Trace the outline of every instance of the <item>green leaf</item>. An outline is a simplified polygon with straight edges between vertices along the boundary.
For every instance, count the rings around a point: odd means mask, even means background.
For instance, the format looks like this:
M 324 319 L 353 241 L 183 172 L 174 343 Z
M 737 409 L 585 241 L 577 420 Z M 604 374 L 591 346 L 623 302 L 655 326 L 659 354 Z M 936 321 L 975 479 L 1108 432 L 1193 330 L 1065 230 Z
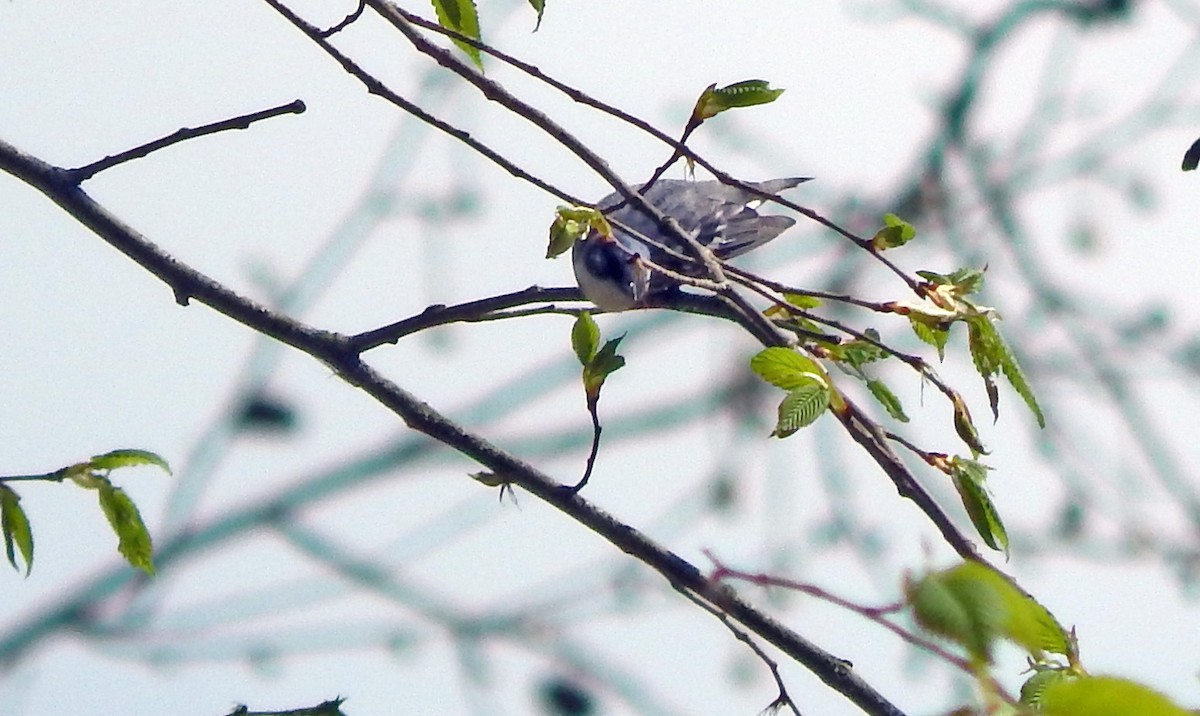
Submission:
M 1073 646 L 1068 634 L 1048 610 L 999 572 L 979 562 L 968 561 L 946 570 L 929 574 L 917 582 L 906 586 L 906 593 L 917 620 L 923 627 L 963 645 L 976 663 L 990 663 L 992 646 L 998 639 L 1006 639 L 1022 647 L 1035 659 L 1043 659 L 1046 651 L 1073 657 Z
M 908 317 L 915 335 L 922 341 L 936 348 L 940 361 L 944 359 L 944 350 L 949 338 L 949 331 L 943 328 L 932 325 L 915 314 L 910 314 Z
M 596 354 L 600 337 L 600 329 L 589 313 L 585 311 L 580 313 L 573 325 L 571 333 L 571 341 L 573 349 L 582 365 L 586 366 Z
M 913 610 L 916 621 L 924 628 L 963 646 L 977 664 L 990 664 L 993 645 L 1000 637 L 1005 615 L 1003 600 L 993 589 L 978 580 L 964 579 L 961 572 L 977 565 L 973 563 L 964 563 L 957 567 L 940 572 L 930 573 L 915 583 L 906 586 L 906 598 Z
M 444 27 L 476 40 L 480 40 L 480 31 L 477 11 L 473 0 L 432 0 L 432 4 L 435 10 L 440 25 Z M 481 71 L 483 70 L 482 58 L 479 49 L 467 43 L 457 39 L 451 40 L 464 52 Z
M 884 217 L 885 226 L 876 232 L 871 242 L 872 248 L 877 251 L 881 251 L 902 246 L 915 238 L 916 230 L 912 225 L 892 213 L 887 213 Z
M 1033 414 L 1040 428 L 1045 428 L 1045 417 L 1028 382 L 1013 353 L 994 325 L 990 317 L 985 315 L 977 315 L 967 320 L 969 333 L 969 347 L 973 362 L 981 376 L 987 381 L 989 377 L 997 372 L 1002 373 Z M 994 391 L 989 391 L 990 399 L 995 400 Z
M 88 464 L 92 469 L 109 471 L 118 468 L 148 465 L 160 467 L 169 475 L 171 470 L 166 460 L 155 453 L 149 451 L 134 449 L 117 449 L 101 455 L 94 456 L 90 459 Z
M 1060 668 L 1035 668 L 1033 675 L 1022 684 L 1020 691 L 1020 702 L 1027 705 L 1036 706 L 1040 705 L 1042 695 L 1046 688 L 1052 684 L 1071 677 L 1070 673 Z
M 1009 545 L 1008 535 L 1001 519 L 986 489 L 985 482 L 989 467 L 976 461 L 955 457 L 949 461 L 952 481 L 969 516 L 979 535 L 990 548 L 1007 553 Z
M 970 268 L 960 268 L 945 278 L 958 289 L 958 295 L 963 296 L 972 294 L 978 292 L 982 287 L 984 279 L 984 271 L 980 269 Z
M 154 574 L 152 540 L 135 504 L 122 489 L 108 484 L 99 488 L 99 501 L 103 511 L 119 540 L 118 550 L 131 565 L 151 575 Z
M 804 310 L 817 308 L 823 305 L 823 300 L 817 297 L 797 293 L 786 292 L 782 294 L 784 299 L 788 304 Z
M 841 360 L 855 367 L 860 367 L 887 358 L 888 354 L 879 344 L 881 339 L 877 331 L 873 329 L 868 329 L 863 333 L 875 343 L 868 340 L 856 339 L 829 348 L 830 352 L 836 359 Z
M 18 549 L 26 566 L 26 577 L 31 572 L 34 547 L 30 524 L 19 502 L 20 498 L 16 492 L 4 485 L 0 485 L 0 527 L 3 531 L 8 559 L 13 568 L 19 570 L 15 554 Z
M 590 399 L 594 399 L 598 394 L 607 376 L 625 366 L 625 358 L 615 352 L 624 335 L 607 341 L 583 368 L 583 379 L 585 390 Z
M 815 379 L 823 385 L 827 383 L 823 369 L 813 360 L 791 349 L 780 347 L 770 347 L 761 351 L 750 360 L 751 369 L 762 379 L 779 388 L 790 391 L 810 383 Z
M 703 91 L 694 108 L 692 120 L 696 122 L 706 120 L 728 109 L 758 105 L 773 102 L 783 93 L 784 89 L 773 89 L 769 87 L 769 82 L 764 80 L 747 80 L 718 88 L 713 84 Z
M 984 454 L 988 453 L 981 440 L 966 404 L 960 395 L 956 391 L 951 399 L 954 411 L 953 418 L 954 426 L 958 435 L 971 450 L 974 455 Z
M 898 397 L 881 381 L 877 379 L 872 379 L 867 381 L 867 386 L 873 396 L 885 409 L 892 418 L 898 421 L 907 423 L 909 420 L 903 409 L 902 404 Z
M 790 391 L 781 402 L 778 409 L 778 421 L 772 435 L 779 438 L 785 438 L 812 423 L 828 408 L 830 397 L 828 387 L 822 383 L 814 381 Z
M 554 258 L 571 249 L 577 240 L 593 230 L 604 236 L 612 237 L 612 228 L 602 212 L 592 207 L 574 207 L 560 206 L 549 230 L 549 239 L 545 258 L 549 259 Z
M 1092 676 L 1072 679 L 1061 679 L 1045 686 L 1039 698 L 1040 713 L 1050 716 L 1194 716 L 1191 712 L 1177 705 L 1164 695 L 1148 687 L 1129 680 L 1107 676 Z
M 529 3 L 536 12 L 537 14 L 537 18 L 534 31 L 535 32 L 539 29 L 545 7 L 545 0 L 529 0 Z

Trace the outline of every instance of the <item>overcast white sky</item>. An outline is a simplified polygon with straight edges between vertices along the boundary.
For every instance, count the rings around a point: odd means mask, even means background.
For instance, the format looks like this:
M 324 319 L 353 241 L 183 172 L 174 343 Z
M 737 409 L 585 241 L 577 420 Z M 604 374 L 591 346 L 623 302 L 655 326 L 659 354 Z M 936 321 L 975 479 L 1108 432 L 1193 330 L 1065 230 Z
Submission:
M 544 234 L 556 202 L 411 122 L 366 91 L 262 2 L 31 2 L 0 3 L 0 137 L 56 165 L 79 165 L 173 131 L 303 98 L 309 111 L 180 145 L 105 173 L 85 185 L 100 201 L 182 260 L 259 299 L 307 274 L 303 318 L 333 330 L 359 331 L 415 314 L 425 306 L 572 280 L 568 261 L 543 262 Z M 533 713 L 530 683 L 561 672 L 597 686 L 607 714 L 632 713 L 630 701 L 656 713 L 755 713 L 773 698 L 771 682 L 716 622 L 647 585 L 625 605 L 588 575 L 613 573 L 622 556 L 524 494 L 517 509 L 463 478 L 475 466 L 443 455 L 384 476 L 299 519 L 365 557 L 389 559 L 411 600 L 354 594 L 267 528 L 159 578 L 152 649 L 116 634 L 93 642 L 67 636 L 47 642 L 0 682 L 0 715 L 224 714 L 242 700 L 262 710 L 294 707 L 342 694 L 350 714 Z M 0 419 L 0 474 L 39 472 L 118 446 L 154 449 L 180 469 L 175 479 L 148 472 L 120 475 L 155 534 L 168 522 L 173 485 L 208 458 L 194 447 L 207 444 L 220 458 L 193 517 L 197 524 L 408 436 L 396 420 L 308 360 L 262 347 L 250 333 L 203 307 L 178 308 L 167 289 L 23 184 L 0 176 Z M 812 174 L 800 201 L 823 211 L 846 190 L 877 199 L 900 185 L 937 122 L 934 106 L 965 60 L 961 42 L 885 2 L 726 2 L 550 2 L 539 33 L 524 2 L 481 2 L 487 39 L 572 84 L 676 132 L 696 92 L 710 83 L 761 77 L 788 90 L 779 101 L 698 133 L 694 145 L 743 177 Z M 803 549 L 829 520 L 838 486 L 821 475 L 852 452 L 831 423 L 791 443 L 737 441 L 727 415 L 674 434 L 612 444 L 587 496 L 702 565 L 702 548 L 762 570 L 787 548 L 795 575 L 871 603 L 894 599 L 903 571 L 950 561 L 924 522 L 867 462 L 847 464 L 856 516 L 888 544 L 887 569 L 865 567 L 849 547 Z M 1155 194 L 1154 211 L 1137 211 L 1110 192 L 1075 183 L 1051 185 L 1025 206 L 1063 285 L 1124 314 L 1158 303 L 1174 311 L 1170 337 L 1194 333 L 1198 177 L 1178 172 L 1179 158 L 1200 131 L 1200 115 L 1117 151 L 1120 167 L 1147 178 Z M 1032 25 L 1001 57 L 975 126 L 1001 143 L 1024 123 L 1047 66 L 1061 66 L 1067 128 L 1054 133 L 1051 146 L 1065 153 L 1089 136 L 1122 135 L 1118 116 L 1143 103 L 1200 30 L 1186 21 L 1190 3 L 1147 2 L 1131 25 L 1098 31 L 1077 46 L 1047 22 Z M 1087 666 L 1140 678 L 1191 705 L 1200 703 L 1193 639 L 1200 616 L 1156 561 L 1032 559 L 1007 565 L 1066 623 L 1077 625 Z M 372 361 L 425 400 L 508 446 L 587 421 L 571 381 L 497 419 L 476 399 L 513 377 L 528 391 L 571 374 L 566 318 L 456 328 L 382 349 Z M 548 140 L 467 92 L 439 86 L 402 40 L 371 22 L 338 40 L 395 86 L 577 195 L 600 197 L 607 188 Z M 0 637 L 114 563 L 113 540 L 89 494 L 51 484 L 21 489 L 39 547 L 31 578 L 5 572 Z M 605 391 L 610 416 L 686 396 L 735 371 L 754 346 L 732 330 L 690 322 L 630 337 L 628 366 Z M 948 682 L 886 635 L 826 607 L 792 599 L 786 619 L 804 634 L 847 659 L 899 706 L 921 714 L 950 703 Z M 1018 532 L 1042 527 L 1064 490 L 1034 453 L 1016 397 L 1007 392 L 1000 424 L 985 427 L 998 504 Z M 418 606 L 425 600 L 472 614 L 539 598 L 580 601 L 559 642 L 540 634 L 458 649 Z M 493 76 L 538 101 L 634 182 L 664 159 L 661 147 L 497 67 Z M 1093 460 L 1146 492 L 1126 505 L 1118 488 L 1098 489 L 1114 532 L 1120 516 L 1146 524 L 1148 534 L 1179 534 L 1181 522 L 1121 435 Z M 1158 432 L 1188 479 L 1195 483 L 1194 391 L 1160 361 L 1149 361 L 1139 389 L 1155 396 Z M 299 435 L 225 442 L 212 431 L 240 387 L 255 383 L 301 406 Z M 694 516 L 710 476 L 723 468 L 744 476 L 747 512 L 727 519 Z M 803 224 L 790 245 L 792 280 L 819 288 L 833 238 Z M 804 714 L 854 713 L 850 705 L 796 667 L 784 674 Z M 421 224 L 412 214 L 451 189 L 478 199 L 478 213 L 441 224 Z M 912 380 L 898 386 L 934 440 L 945 416 Z M 1051 416 L 1080 417 L 1062 406 L 1090 397 L 1068 380 L 1040 385 Z M 977 239 L 1001 298 L 1014 262 L 990 236 Z M 1088 216 L 1103 250 L 1080 259 L 1062 236 Z M 652 692 L 627 699 L 590 681 L 609 666 Z M 294 5 L 317 24 L 332 24 L 352 5 L 311 1 Z M 945 372 L 980 400 L 961 351 L 951 352 Z M 574 475 L 583 452 L 538 457 L 554 474 Z M 719 139 L 734 129 L 764 137 L 744 156 Z M 309 606 L 255 614 L 253 605 L 283 596 Z M 214 615 L 226 620 L 216 637 L 181 638 Z M 953 11 L 982 18 L 1003 4 L 958 2 Z M 1039 328 L 1020 323 L 1025 296 L 1016 290 L 1008 314 L 1022 334 Z M 876 298 L 896 298 L 901 287 L 880 271 Z M 1185 64 L 1180 94 L 1195 103 L 1194 74 Z M 406 645 L 390 654 L 378 643 L 389 629 Z M 637 323 L 637 318 L 603 318 L 606 333 Z M 263 646 L 273 634 L 285 640 L 279 659 Z M 1009 653 L 1010 681 L 1019 684 L 1020 658 Z M 373 214 L 391 200 L 400 216 Z M 312 278 L 314 256 L 330 281 Z M 730 674 L 752 674 L 731 688 Z

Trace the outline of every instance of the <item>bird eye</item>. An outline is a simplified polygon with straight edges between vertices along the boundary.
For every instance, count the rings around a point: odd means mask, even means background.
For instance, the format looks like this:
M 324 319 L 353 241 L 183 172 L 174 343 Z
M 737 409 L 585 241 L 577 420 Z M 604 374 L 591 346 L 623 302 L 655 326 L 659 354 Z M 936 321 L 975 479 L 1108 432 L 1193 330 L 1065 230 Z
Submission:
M 621 256 L 617 250 L 610 245 L 596 242 L 592 244 L 585 253 L 584 258 L 589 272 L 595 276 L 622 281 L 626 281 L 625 265 L 627 261 Z

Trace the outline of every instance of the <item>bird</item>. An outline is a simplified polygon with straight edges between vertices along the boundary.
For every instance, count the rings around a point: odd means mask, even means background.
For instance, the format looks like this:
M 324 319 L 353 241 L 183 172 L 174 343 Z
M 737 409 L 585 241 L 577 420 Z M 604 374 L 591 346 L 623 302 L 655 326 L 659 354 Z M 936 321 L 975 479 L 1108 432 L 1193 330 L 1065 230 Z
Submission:
M 683 242 L 659 226 L 655 219 L 614 192 L 597 202 L 596 208 L 604 213 L 612 227 L 611 237 L 593 228 L 573 243 L 572 261 L 577 283 L 584 297 L 603 311 L 616 312 L 649 306 L 668 305 L 670 297 L 681 289 L 681 281 L 647 266 L 645 260 L 677 274 L 703 279 L 710 278 L 706 269 Z M 795 223 L 794 217 L 760 214 L 757 210 L 764 200 L 750 191 L 714 180 L 704 181 L 660 179 L 638 190 L 650 204 L 667 216 L 675 219 L 683 229 L 722 260 L 741 255 L 769 242 Z M 810 180 L 812 177 L 790 177 L 747 184 L 766 194 L 776 194 Z

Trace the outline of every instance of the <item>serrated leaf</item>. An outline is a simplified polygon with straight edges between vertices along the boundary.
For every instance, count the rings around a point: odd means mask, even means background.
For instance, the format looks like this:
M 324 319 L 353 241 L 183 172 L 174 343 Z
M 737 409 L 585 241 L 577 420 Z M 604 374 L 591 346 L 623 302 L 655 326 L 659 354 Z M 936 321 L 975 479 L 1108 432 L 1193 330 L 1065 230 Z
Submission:
M 596 355 L 600 337 L 600 329 L 588 311 L 583 311 L 578 316 L 572 327 L 571 336 L 572 347 L 581 365 L 586 366 Z
M 810 383 L 815 379 L 822 383 L 826 383 L 823 369 L 813 360 L 791 349 L 780 347 L 770 347 L 761 351 L 751 359 L 750 366 L 754 373 L 767 382 L 782 389 L 790 391 Z
M 16 492 L 4 485 L 0 485 L 0 527 L 4 535 L 7 557 L 13 568 L 19 571 L 15 552 L 19 551 L 26 566 L 25 572 L 27 577 L 31 571 L 34 549 L 34 545 L 29 521 L 19 502 L 20 498 Z
M 778 408 L 778 421 L 772 435 L 779 438 L 785 438 L 812 423 L 829 407 L 830 391 L 824 384 L 814 381 L 788 393 L 781 402 Z
M 537 16 L 534 32 L 536 32 L 540 27 L 545 7 L 545 0 L 529 0 L 529 3 L 536 12 Z
M 166 460 L 154 452 L 136 449 L 117 449 L 101 455 L 93 456 L 88 463 L 92 469 L 110 471 L 117 468 L 149 465 L 161 468 L 169 475 L 171 474 L 170 466 Z
M 988 377 L 998 372 L 1002 373 L 1033 414 L 1040 428 L 1045 428 L 1045 417 L 1026 378 L 1009 346 L 1005 342 L 989 316 L 979 315 L 968 320 L 969 338 L 969 346 L 973 361 L 981 376 L 987 381 Z
M 992 646 L 996 640 L 1004 638 L 1022 647 L 1035 659 L 1042 659 L 1046 651 L 1066 655 L 1072 650 L 1069 636 L 1049 611 L 997 571 L 980 563 L 968 561 L 943 571 L 930 574 L 905 589 L 919 624 L 930 630 L 964 646 L 972 657 L 980 663 L 990 663 Z
M 478 14 L 473 0 L 431 0 L 440 25 L 456 32 L 479 41 L 480 34 Z M 474 46 L 457 39 L 451 39 L 472 61 L 482 72 L 483 66 L 480 50 Z
M 99 502 L 104 513 L 119 540 L 118 550 L 131 565 L 151 575 L 154 573 L 152 540 L 135 504 L 123 490 L 110 484 L 99 488 Z
M 1194 716 L 1191 712 L 1177 705 L 1164 695 L 1144 685 L 1125 679 L 1107 676 L 1093 676 L 1071 679 L 1061 679 L 1048 685 L 1042 690 L 1039 702 L 1041 713 L 1047 716 Z
M 915 238 L 916 232 L 913 226 L 894 214 L 890 213 L 884 215 L 884 227 L 878 230 L 872 239 L 871 245 L 874 250 L 881 251 L 902 246 Z
M 944 350 L 949 338 L 949 331 L 944 329 L 935 327 L 924 321 L 920 320 L 917 316 L 909 315 L 910 324 L 916 336 L 922 341 L 936 348 L 939 356 L 939 361 L 944 360 Z
M 947 278 L 958 290 L 958 294 L 963 296 L 972 294 L 978 292 L 982 287 L 985 274 L 984 270 L 973 268 L 961 268 L 950 274 Z
M 1008 552 L 1009 540 L 1005 527 L 986 489 L 985 482 L 987 467 L 975 461 L 956 458 L 951 461 L 951 478 L 966 511 L 977 532 L 988 546 L 998 551 Z
M 927 630 L 963 646 L 974 661 L 980 664 L 990 664 L 993 644 L 1000 638 L 1005 614 L 1003 602 L 999 595 L 987 585 L 976 580 L 964 579 L 958 571 L 973 564 L 965 563 L 957 568 L 931 573 L 906 587 L 906 598 L 912 608 L 917 623 Z
M 860 367 L 881 360 L 886 359 L 888 355 L 885 350 L 878 345 L 880 338 L 878 332 L 873 329 L 868 329 L 863 333 L 875 342 L 860 339 L 856 339 L 839 345 L 830 347 L 830 352 L 836 359 L 844 361 L 854 367 Z
M 892 418 L 898 421 L 907 423 L 909 420 L 903 409 L 902 404 L 898 397 L 881 381 L 877 379 L 867 380 L 867 386 L 873 396 L 885 409 Z
M 1072 676 L 1063 669 L 1041 668 L 1034 671 L 1033 675 L 1023 683 L 1020 689 L 1020 703 L 1033 706 L 1040 705 L 1041 698 L 1045 689 L 1052 684 Z
M 704 90 L 696 103 L 693 113 L 693 121 L 703 121 L 729 109 L 758 105 L 773 102 L 783 93 L 784 89 L 773 89 L 769 87 L 769 82 L 764 80 L 747 80 L 718 88 L 713 84 Z
M 583 369 L 583 379 L 585 390 L 590 400 L 597 396 L 607 376 L 625 366 L 625 358 L 616 353 L 617 348 L 624 337 L 623 335 L 606 342 L 604 346 L 590 359 Z

